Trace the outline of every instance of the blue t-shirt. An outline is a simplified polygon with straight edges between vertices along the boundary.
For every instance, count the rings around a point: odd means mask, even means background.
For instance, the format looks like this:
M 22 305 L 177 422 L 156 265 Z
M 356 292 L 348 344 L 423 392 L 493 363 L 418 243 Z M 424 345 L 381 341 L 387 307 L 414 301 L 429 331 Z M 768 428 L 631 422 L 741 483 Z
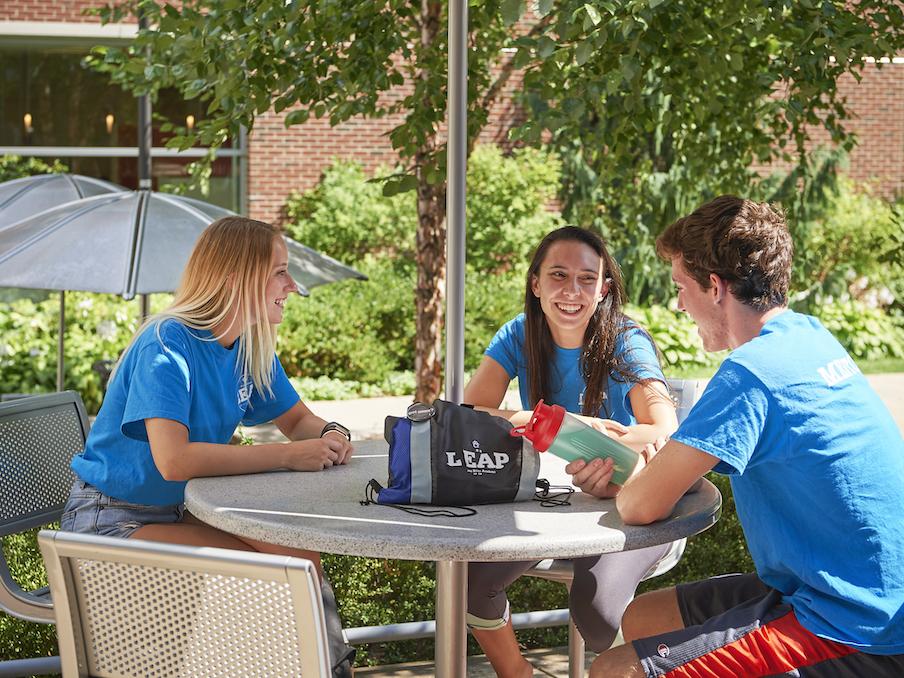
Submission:
M 768 321 L 759 336 L 737 348 L 724 362 L 697 403 L 672 438 L 721 459 L 714 470 L 730 476 L 737 511 L 760 579 L 783 593 L 802 625 L 814 634 L 876 654 L 904 654 L 904 441 L 890 414 L 844 349 L 815 318 L 787 311 Z
M 496 334 L 484 353 L 501 365 L 511 379 L 518 377 L 521 400 L 523 409 L 532 409 L 529 397 L 529 385 L 524 347 L 525 333 L 525 317 L 522 313 L 504 325 Z M 555 346 L 555 358 L 552 366 L 550 385 L 553 391 L 543 402 L 558 404 L 573 413 L 581 413 L 581 406 L 586 385 L 580 370 L 581 348 L 565 349 Z M 638 328 L 631 328 L 619 334 L 615 349 L 616 355 L 623 357 L 638 379 L 654 379 L 666 382 L 653 345 L 647 334 Z M 612 419 L 626 425 L 634 425 L 636 420 L 627 394 L 636 383 L 622 380 L 618 375 L 609 374 L 606 396 L 598 416 Z
M 299 399 L 278 360 L 274 357 L 272 386 L 273 397 L 257 392 L 251 380 L 243 381 L 237 359 L 237 344 L 228 350 L 214 340 L 210 332 L 193 330 L 174 320 L 167 320 L 160 324 L 160 339 L 154 326 L 150 326 L 136 339 L 111 381 L 102 406 L 89 434 L 83 454 L 73 458 L 72 467 L 79 478 L 95 486 L 107 495 L 129 502 L 153 505 L 179 504 L 183 502 L 185 481 L 164 481 L 153 460 L 144 422 L 146 418 L 163 418 L 180 422 L 188 428 L 190 442 L 228 443 L 238 423 L 253 425 L 272 420 L 289 410 Z

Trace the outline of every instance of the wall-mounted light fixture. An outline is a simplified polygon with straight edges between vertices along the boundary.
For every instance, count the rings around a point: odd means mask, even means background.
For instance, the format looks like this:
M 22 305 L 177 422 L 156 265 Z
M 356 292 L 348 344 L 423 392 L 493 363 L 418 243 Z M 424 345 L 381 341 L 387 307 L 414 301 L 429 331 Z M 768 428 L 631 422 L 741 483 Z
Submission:
M 110 113 L 105 116 L 105 124 L 106 130 L 108 134 L 112 134 L 115 119 L 114 115 Z
M 190 133 L 193 130 L 195 123 L 195 119 L 194 115 L 188 114 L 185 119 L 187 129 Z
M 24 131 L 26 135 L 30 135 L 33 133 L 34 129 L 32 125 L 33 119 L 32 115 L 30 113 L 26 112 L 23 117 Z

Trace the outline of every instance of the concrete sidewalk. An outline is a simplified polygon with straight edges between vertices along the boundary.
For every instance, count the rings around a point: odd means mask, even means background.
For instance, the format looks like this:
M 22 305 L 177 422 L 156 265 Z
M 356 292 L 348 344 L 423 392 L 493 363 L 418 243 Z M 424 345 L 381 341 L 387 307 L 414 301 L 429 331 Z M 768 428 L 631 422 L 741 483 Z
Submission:
M 314 413 L 328 421 L 338 421 L 351 428 L 353 439 L 373 439 L 382 437 L 385 417 L 389 415 L 396 416 L 404 416 L 407 407 L 412 401 L 412 396 L 399 396 L 358 399 L 354 400 L 313 401 L 307 403 Z M 867 379 L 889 409 L 900 430 L 904 433 L 904 373 L 866 375 Z M 243 429 L 245 433 L 260 442 L 283 440 L 281 434 L 271 424 Z M 519 407 L 517 390 L 508 392 L 503 405 L 514 409 Z

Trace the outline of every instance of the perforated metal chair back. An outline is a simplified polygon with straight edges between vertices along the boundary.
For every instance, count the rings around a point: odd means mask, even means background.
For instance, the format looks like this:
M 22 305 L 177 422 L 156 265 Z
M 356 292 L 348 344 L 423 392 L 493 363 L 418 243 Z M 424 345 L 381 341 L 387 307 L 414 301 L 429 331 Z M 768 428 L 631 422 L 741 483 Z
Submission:
M 700 384 L 697 380 L 691 379 L 668 379 L 668 385 L 670 394 L 676 406 L 676 413 L 679 424 L 685 419 L 702 393 L 702 389 Z
M 70 463 L 73 456 L 83 451 L 88 431 L 88 420 L 82 400 L 77 393 L 70 391 L 17 399 L 0 404 L 0 538 L 50 523 L 60 518 L 73 478 Z M 46 623 L 53 622 L 52 605 L 46 590 L 24 591 L 12 578 L 5 558 L 0 549 L 0 609 L 20 618 Z
M 330 663 L 320 585 L 312 562 L 298 558 L 206 548 L 42 530 L 38 540 L 46 565 L 55 603 L 63 677 L 173 677 L 212 678 L 217 677 L 330 676 Z

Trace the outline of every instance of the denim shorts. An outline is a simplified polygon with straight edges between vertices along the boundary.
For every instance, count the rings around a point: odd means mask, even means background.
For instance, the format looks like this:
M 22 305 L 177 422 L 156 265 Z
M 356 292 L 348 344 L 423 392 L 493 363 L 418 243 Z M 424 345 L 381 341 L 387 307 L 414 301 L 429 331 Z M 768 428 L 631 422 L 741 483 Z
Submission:
M 176 523 L 182 520 L 184 513 L 184 505 L 143 505 L 120 500 L 106 495 L 92 485 L 76 479 L 71 488 L 69 497 L 63 511 L 60 527 L 63 531 L 90 533 L 123 538 L 129 538 L 138 528 L 149 524 Z

